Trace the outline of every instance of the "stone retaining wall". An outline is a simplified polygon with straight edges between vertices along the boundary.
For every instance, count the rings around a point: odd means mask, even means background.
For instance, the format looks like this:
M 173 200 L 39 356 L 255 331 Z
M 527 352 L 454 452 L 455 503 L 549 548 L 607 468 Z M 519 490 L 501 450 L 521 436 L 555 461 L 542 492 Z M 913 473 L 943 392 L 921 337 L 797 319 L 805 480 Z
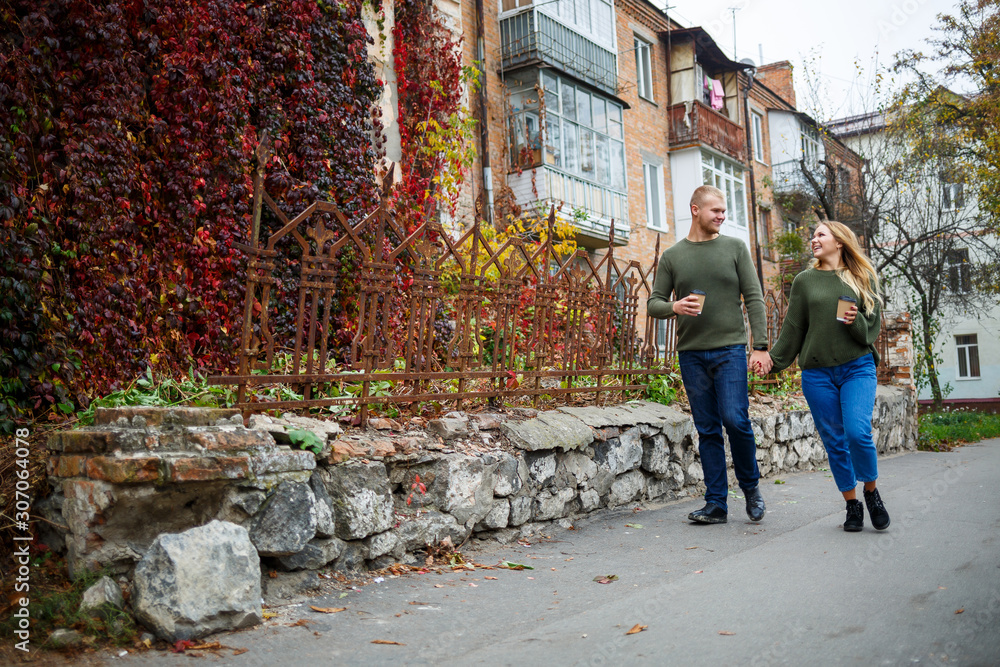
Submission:
M 390 420 L 375 420 L 367 433 L 346 435 L 333 423 L 292 417 L 282 421 L 254 416 L 248 429 L 235 411 L 182 409 L 100 409 L 94 427 L 56 434 L 49 443 L 52 454 L 49 471 L 53 493 L 42 505 L 50 521 L 65 527 L 49 540 L 64 540 L 72 572 L 104 565 L 129 574 L 159 534 L 179 532 L 217 519 L 245 526 L 266 570 L 371 569 L 412 558 L 414 552 L 449 537 L 456 546 L 474 534 L 506 541 L 535 533 L 546 524 L 600 509 L 647 501 L 666 501 L 703 492 L 696 436 L 690 417 L 672 408 L 644 401 L 602 408 L 564 408 L 539 414 L 523 409 L 506 416 L 453 413 L 420 429 L 423 420 L 414 419 L 405 427 Z M 764 476 L 820 467 L 826 458 L 808 411 L 791 411 L 753 419 L 760 467 Z M 912 389 L 879 386 L 873 423 L 880 455 L 914 449 L 916 442 L 916 408 Z M 291 448 L 287 432 L 291 427 L 315 430 L 327 446 L 320 455 Z

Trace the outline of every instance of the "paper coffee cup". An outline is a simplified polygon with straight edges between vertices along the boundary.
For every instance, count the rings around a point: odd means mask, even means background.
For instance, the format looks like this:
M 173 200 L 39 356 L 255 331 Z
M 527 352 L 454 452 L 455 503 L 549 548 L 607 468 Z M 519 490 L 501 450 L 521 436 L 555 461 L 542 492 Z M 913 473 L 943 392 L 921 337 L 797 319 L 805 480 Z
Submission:
M 840 296 L 838 302 L 837 315 L 836 319 L 841 322 L 845 322 L 845 317 L 848 310 L 857 303 L 856 299 L 851 296 Z
M 699 314 L 703 309 L 705 301 L 706 295 L 705 291 L 697 290 L 691 290 L 690 295 L 694 295 L 698 298 L 699 308 Z

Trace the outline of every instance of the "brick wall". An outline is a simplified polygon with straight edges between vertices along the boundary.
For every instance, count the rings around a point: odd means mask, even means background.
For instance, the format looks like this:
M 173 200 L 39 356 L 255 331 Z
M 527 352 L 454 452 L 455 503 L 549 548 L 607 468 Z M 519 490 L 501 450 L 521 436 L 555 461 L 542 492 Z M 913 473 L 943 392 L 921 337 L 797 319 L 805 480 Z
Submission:
M 792 65 L 788 60 L 760 66 L 756 72 L 756 78 L 773 91 L 794 108 L 796 101 L 792 73 Z

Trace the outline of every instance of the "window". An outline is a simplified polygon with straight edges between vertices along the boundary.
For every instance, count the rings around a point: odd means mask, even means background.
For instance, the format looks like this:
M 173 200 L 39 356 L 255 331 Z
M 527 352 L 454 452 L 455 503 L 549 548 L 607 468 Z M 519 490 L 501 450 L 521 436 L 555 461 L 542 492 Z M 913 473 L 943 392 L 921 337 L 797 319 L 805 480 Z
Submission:
M 761 248 L 764 257 L 769 259 L 772 258 L 770 225 L 771 225 L 771 218 L 770 211 L 765 209 L 759 209 L 759 215 L 758 220 L 759 226 L 758 243 Z
M 821 144 L 818 131 L 815 127 L 808 125 L 802 125 L 800 138 L 801 146 L 802 158 L 806 160 L 807 164 L 815 162 L 819 159 L 821 152 Z
M 946 182 L 942 184 L 941 207 L 943 211 L 954 211 L 963 208 L 964 204 L 964 192 L 963 183 L 952 183 Z
M 727 208 L 727 217 L 741 228 L 747 228 L 747 206 L 743 170 L 739 165 L 707 151 L 702 150 L 702 161 L 703 184 L 711 185 L 720 189 L 726 194 Z
M 976 379 L 980 378 L 980 369 L 978 347 L 978 338 L 977 334 L 970 334 L 968 335 L 959 335 L 955 336 L 958 359 L 958 368 L 957 379 Z
M 755 111 L 751 112 L 752 124 L 752 133 L 754 154 L 754 158 L 759 162 L 764 163 L 763 133 L 762 127 L 763 123 L 763 116 Z
M 969 262 L 968 249 L 955 249 L 947 251 L 945 258 L 945 263 L 947 271 L 948 279 L 947 287 L 953 292 L 958 294 L 970 292 L 972 287 L 971 282 L 971 266 Z
M 543 71 L 543 83 L 546 93 L 545 147 L 544 164 L 551 166 L 618 191 L 625 191 L 625 155 L 623 139 L 623 119 L 621 105 L 591 92 L 547 71 Z
M 664 190 L 664 178 L 662 166 L 643 163 L 643 168 L 646 204 L 647 228 L 663 231 L 667 231 Z
M 653 102 L 652 72 L 651 65 L 651 45 L 647 42 L 637 37 L 634 40 L 634 46 L 636 61 L 637 85 L 639 96 Z

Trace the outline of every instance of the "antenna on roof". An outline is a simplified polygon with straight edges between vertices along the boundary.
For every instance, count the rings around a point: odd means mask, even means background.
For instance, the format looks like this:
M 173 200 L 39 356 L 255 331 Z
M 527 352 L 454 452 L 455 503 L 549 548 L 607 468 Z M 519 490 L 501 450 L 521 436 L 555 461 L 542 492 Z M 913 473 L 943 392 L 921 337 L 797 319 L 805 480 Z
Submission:
M 733 60 L 736 61 L 737 60 L 736 39 L 736 12 L 742 9 L 742 7 L 729 7 L 728 9 L 732 12 L 733 18 L 733 54 L 734 52 Z

